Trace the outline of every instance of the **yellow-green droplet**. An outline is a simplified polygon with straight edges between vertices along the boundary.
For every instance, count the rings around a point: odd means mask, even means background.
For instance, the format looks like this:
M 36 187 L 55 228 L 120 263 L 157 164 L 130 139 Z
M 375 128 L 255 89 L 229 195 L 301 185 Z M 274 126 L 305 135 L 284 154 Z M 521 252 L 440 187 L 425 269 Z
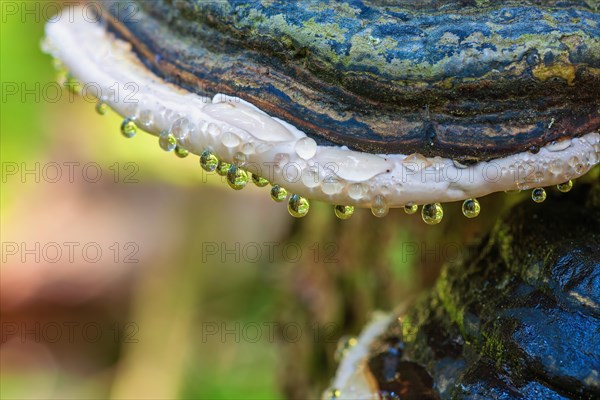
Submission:
M 216 171 L 218 175 L 222 176 L 226 176 L 231 165 L 231 164 L 228 163 L 221 160 L 219 160 L 215 171 Z
M 558 190 L 564 193 L 568 192 L 572 189 L 573 185 L 573 184 L 572 180 L 567 181 L 567 182 L 560 184 L 557 185 Z
M 337 344 L 337 346 L 334 354 L 334 358 L 338 363 L 343 359 L 350 349 L 352 349 L 358 342 L 356 338 L 352 336 L 344 335 L 346 336 L 341 337 Z
M 128 138 L 132 138 L 136 134 L 137 130 L 137 126 L 135 122 L 132 118 L 125 118 L 122 123 L 121 126 L 121 132 L 124 137 Z
M 59 59 L 53 58 L 52 62 L 54 68 L 56 72 L 56 79 L 59 84 L 63 86 L 65 86 L 66 79 L 68 74 L 68 71 L 64 65 Z
M 52 57 L 52 62 L 53 68 L 57 71 L 62 71 L 67 72 L 64 65 L 60 59 Z
M 354 206 L 336 205 L 334 208 L 335 215 L 340 219 L 345 220 L 349 219 L 353 214 L 354 212 Z
M 462 208 L 463 215 L 467 217 L 468 218 L 474 218 L 478 216 L 480 212 L 480 204 L 477 199 L 471 198 L 470 199 L 466 199 L 463 203 Z
M 541 188 L 536 188 L 532 190 L 532 194 L 531 195 L 534 202 L 539 203 L 543 202 L 546 198 L 546 193 L 545 189 Z
M 415 214 L 418 210 L 418 205 L 411 203 L 409 203 L 405 205 L 404 208 L 405 213 L 411 215 L 411 214 Z
M 287 197 L 287 190 L 278 185 L 274 185 L 271 189 L 271 190 L 270 194 L 272 199 L 277 202 L 284 202 Z
M 326 395 L 326 398 L 329 400 L 337 399 L 341 396 L 341 392 L 339 389 L 331 388 L 333 389 L 329 389 Z
M 203 169 L 208 172 L 212 172 L 216 170 L 219 163 L 219 161 L 217 157 L 209 150 L 204 150 L 200 157 L 200 164 Z
M 176 148 L 177 141 L 174 135 L 171 134 L 167 131 L 165 130 L 160 133 L 159 138 L 159 146 L 165 151 L 169 152 L 175 150 Z
M 270 182 L 266 179 L 255 174 L 252 174 L 252 180 L 256 186 L 261 187 L 267 186 L 269 183 Z
M 96 112 L 100 115 L 105 115 L 108 111 L 109 107 L 106 103 L 102 101 L 98 101 L 95 107 Z
M 244 188 L 248 182 L 248 176 L 247 172 L 232 163 L 227 173 L 227 182 L 230 187 L 235 190 L 240 190 Z
M 182 147 L 178 146 L 176 146 L 174 152 L 176 156 L 180 158 L 184 158 L 188 156 L 189 155 L 189 151 L 186 149 Z
M 309 201 L 297 194 L 293 194 L 289 199 L 288 204 L 288 210 L 290 214 L 294 217 L 299 218 L 306 216 L 309 210 L 310 206 Z
M 387 204 L 383 195 L 376 195 L 373 200 L 371 207 L 372 214 L 376 217 L 380 218 L 384 217 L 388 214 L 389 210 L 389 208 Z
M 79 94 L 81 91 L 81 85 L 78 81 L 71 73 L 67 73 L 65 79 L 64 86 L 70 91 L 75 94 Z
M 422 210 L 422 218 L 424 222 L 430 225 L 434 225 L 440 223 L 443 217 L 443 209 L 440 203 L 434 203 L 428 204 L 423 205 Z

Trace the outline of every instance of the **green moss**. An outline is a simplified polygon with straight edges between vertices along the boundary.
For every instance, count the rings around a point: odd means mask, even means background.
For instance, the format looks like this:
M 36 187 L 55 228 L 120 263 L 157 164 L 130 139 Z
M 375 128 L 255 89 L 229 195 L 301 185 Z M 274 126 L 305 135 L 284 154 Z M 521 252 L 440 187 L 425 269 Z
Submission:
M 449 281 L 448 270 L 445 269 L 438 280 L 436 287 L 436 292 L 441 302 L 444 309 L 448 314 L 450 320 L 458 326 L 463 336 L 465 336 L 463 319 L 464 321 L 464 308 L 459 305 L 458 300 L 453 293 L 451 281 Z
M 503 365 L 505 358 L 508 354 L 505 348 L 502 340 L 499 335 L 497 331 L 494 330 L 490 332 L 482 332 L 483 342 L 481 349 L 481 353 L 485 355 L 489 358 L 495 361 L 497 366 Z

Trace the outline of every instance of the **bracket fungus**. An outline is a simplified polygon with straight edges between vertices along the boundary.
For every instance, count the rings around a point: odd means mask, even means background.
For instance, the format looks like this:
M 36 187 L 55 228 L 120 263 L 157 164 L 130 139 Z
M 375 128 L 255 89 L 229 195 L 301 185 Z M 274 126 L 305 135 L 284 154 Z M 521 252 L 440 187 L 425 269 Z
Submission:
M 271 195 L 276 202 L 287 199 L 291 215 L 302 218 L 309 210 L 309 199 L 331 203 L 338 218 L 347 219 L 356 208 L 371 208 L 374 216 L 385 216 L 389 208 L 404 208 L 410 214 L 422 205 L 422 219 L 433 225 L 443 217 L 442 202 L 463 201 L 464 216 L 475 217 L 480 209 L 477 198 L 494 192 L 533 189 L 533 201 L 544 201 L 546 186 L 559 185 L 559 190 L 569 190 L 571 181 L 587 173 L 600 160 L 600 15 L 593 1 L 530 0 L 491 2 L 448 0 L 416 2 L 402 1 L 217 1 L 102 1 L 96 19 L 81 11 L 47 24 L 44 46 L 87 91 L 97 97 L 100 115 L 110 107 L 124 117 L 121 133 L 131 138 L 138 128 L 157 136 L 161 148 L 183 157 L 190 153 L 200 156 L 201 168 L 223 174 L 232 188 L 239 190 L 251 179 L 261 187 L 272 183 Z

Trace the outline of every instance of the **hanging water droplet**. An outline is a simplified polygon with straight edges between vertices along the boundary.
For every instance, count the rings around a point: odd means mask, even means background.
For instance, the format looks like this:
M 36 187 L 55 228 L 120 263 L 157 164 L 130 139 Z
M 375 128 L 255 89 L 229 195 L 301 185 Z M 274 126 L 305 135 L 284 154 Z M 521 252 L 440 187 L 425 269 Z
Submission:
M 529 176 L 525 165 L 519 164 L 517 167 L 517 174 L 519 181 L 519 182 L 523 183 L 522 182 L 526 181 L 527 177 Z
M 568 161 L 569 166 L 571 166 L 577 174 L 582 174 L 585 169 L 584 165 L 577 156 L 572 156 Z
M 221 137 L 221 142 L 224 146 L 228 148 L 232 148 L 236 147 L 240 144 L 241 140 L 239 136 L 232 132 L 225 132 Z
M 211 151 L 207 149 L 208 150 L 204 150 L 200 157 L 200 164 L 203 169 L 208 172 L 212 172 L 216 170 L 219 163 L 219 161 L 217 157 Z
M 268 185 L 269 183 L 270 182 L 266 179 L 255 174 L 252 174 L 252 179 L 255 185 L 259 187 L 263 187 Z
M 364 195 L 366 191 L 366 187 L 363 184 L 359 183 L 355 183 L 350 185 L 348 189 L 348 193 L 349 197 L 355 200 L 357 200 L 361 199 Z
M 274 161 L 276 164 L 276 169 L 281 170 L 286 167 L 289 163 L 289 155 L 285 153 L 279 153 L 274 156 Z
M 443 158 L 439 157 L 440 156 L 435 156 L 433 159 L 433 165 L 435 169 L 435 170 L 439 172 L 442 168 L 444 168 L 446 164 Z
M 177 141 L 178 142 L 182 142 L 187 138 L 190 133 L 190 121 L 186 118 L 178 118 L 171 127 L 171 132 Z
M 296 152 L 300 158 L 307 160 L 311 158 L 316 154 L 317 148 L 317 143 L 313 138 L 305 137 L 300 139 L 296 142 L 295 149 Z
M 293 194 L 289 199 L 288 204 L 288 210 L 290 214 L 294 217 L 298 218 L 305 217 L 309 210 L 310 206 L 309 201 L 297 194 Z
M 345 220 L 349 219 L 353 214 L 354 212 L 354 207 L 352 206 L 336 205 L 334 208 L 335 215 L 340 219 Z
M 178 146 L 176 146 L 174 152 L 176 156 L 180 158 L 184 158 L 188 156 L 189 155 L 189 151 L 186 149 L 182 147 Z
M 533 185 L 531 184 L 534 182 L 531 182 L 523 180 L 524 181 L 519 181 L 516 183 L 517 189 L 522 190 L 526 190 L 530 189 Z
M 166 130 L 162 130 L 159 136 L 159 146 L 165 151 L 169 152 L 175 150 L 176 146 L 176 138 Z
M 319 178 L 319 174 L 316 168 L 311 167 L 302 171 L 301 179 L 303 184 L 307 187 L 310 188 L 314 188 L 318 186 L 319 186 L 320 182 Z
M 463 203 L 462 208 L 463 215 L 467 217 L 468 218 L 474 218 L 478 216 L 480 212 L 480 204 L 477 199 L 471 198 L 470 199 L 466 199 Z
M 411 172 L 419 171 L 431 165 L 428 159 L 424 156 L 418 153 L 414 153 L 404 158 L 402 162 L 404 167 Z
M 271 189 L 270 194 L 272 199 L 277 202 L 284 202 L 287 197 L 287 190 L 278 185 L 274 185 Z
M 134 120 L 131 118 L 125 118 L 122 123 L 121 126 L 121 132 L 123 136 L 127 138 L 131 138 L 135 135 L 137 131 L 137 127 Z
M 434 225 L 440 223 L 443 217 L 443 209 L 440 203 L 433 203 L 429 204 L 423 205 L 422 210 L 422 218 L 424 222 L 430 225 Z
M 227 182 L 230 187 L 235 190 L 240 190 L 244 188 L 248 182 L 248 176 L 247 172 L 232 163 L 227 173 Z
M 534 188 L 531 195 L 534 202 L 539 203 L 543 202 L 546 198 L 546 193 L 545 189 L 541 188 Z
M 56 72 L 55 79 L 58 84 L 63 87 L 66 87 L 67 75 L 67 71 L 65 70 L 60 70 Z
M 558 190 L 564 193 L 568 192 L 572 189 L 573 185 L 573 184 L 572 180 L 567 181 L 567 182 L 560 184 L 557 185 Z
M 244 165 L 247 161 L 247 157 L 244 153 L 240 152 L 236 152 L 233 157 L 233 164 L 234 164 L 238 166 L 244 166 Z
M 104 102 L 100 100 L 101 101 L 98 101 L 95 107 L 96 112 L 100 115 L 105 115 L 107 112 L 109 108 L 109 106 Z
M 64 87 L 68 89 L 70 91 L 75 94 L 79 94 L 81 91 L 81 85 L 77 79 L 69 72 L 66 75 L 64 83 Z
M 389 208 L 385 201 L 385 198 L 381 195 L 376 195 L 371 205 L 371 210 L 373 215 L 379 218 L 381 218 L 387 215 L 389 211 Z
M 338 389 L 332 388 L 328 390 L 326 395 L 326 399 L 330 400 L 337 399 L 341 396 L 341 391 Z
M 594 148 L 587 154 L 589 154 L 590 162 L 593 164 L 597 163 L 600 158 L 600 143 L 594 144 Z
M 571 167 L 575 168 L 575 167 L 579 162 L 579 158 L 577 156 L 573 156 L 569 158 L 568 163 Z
M 564 169 L 563 164 L 560 160 L 554 160 L 548 164 L 548 169 L 553 175 L 558 175 L 562 173 Z
M 173 114 L 175 114 L 174 110 L 166 108 L 161 106 L 161 110 L 160 112 L 162 117 L 166 122 L 170 122 L 172 124 L 177 117 Z
M 250 155 L 255 153 L 256 151 L 255 146 L 254 144 L 250 142 L 245 142 L 247 143 L 242 144 L 241 149 L 242 153 L 246 155 Z
M 404 207 L 404 209 L 405 213 L 410 215 L 415 214 L 418 210 L 418 205 L 415 204 L 411 202 L 412 203 L 407 203 Z
M 262 143 L 257 146 L 256 145 L 255 152 L 258 154 L 262 154 L 269 151 L 273 148 L 273 145 L 270 143 Z
M 339 178 L 335 177 L 326 177 L 323 181 L 321 185 L 321 189 L 325 195 L 334 195 L 339 193 L 344 189 L 344 185 Z
M 154 121 L 154 117 L 151 110 L 145 109 L 146 110 L 142 110 L 139 114 L 139 118 L 138 119 L 141 124 L 146 127 L 151 127 Z
M 216 170 L 217 174 L 221 176 L 226 176 L 231 165 L 231 164 L 228 163 L 221 160 L 219 160 L 217 165 Z
M 214 123 L 213 124 L 212 122 L 208 124 L 207 131 L 211 136 L 216 136 L 220 135 L 222 131 L 220 127 Z
M 334 355 L 334 359 L 338 362 L 340 362 L 348 352 L 352 348 L 358 343 L 357 339 L 352 336 L 345 335 L 340 338 L 337 345 Z
M 53 57 L 52 59 L 52 63 L 53 67 L 56 71 L 64 71 L 65 69 L 65 67 L 61 60 Z

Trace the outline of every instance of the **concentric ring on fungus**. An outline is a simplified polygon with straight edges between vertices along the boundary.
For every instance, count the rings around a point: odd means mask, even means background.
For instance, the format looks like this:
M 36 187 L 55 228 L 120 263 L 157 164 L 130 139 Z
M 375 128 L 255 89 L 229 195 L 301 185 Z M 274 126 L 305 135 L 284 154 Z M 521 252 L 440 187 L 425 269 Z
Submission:
M 190 0 L 171 5 L 164 1 L 138 2 L 131 22 L 115 11 L 114 1 L 102 9 L 102 22 L 91 20 L 81 9 L 47 25 L 44 46 L 93 95 L 145 131 L 160 137 L 161 148 L 186 156 L 188 151 L 225 168 L 237 168 L 229 185 L 239 190 L 246 184 L 240 170 L 250 171 L 258 182 L 276 184 L 278 200 L 286 190 L 298 205 L 298 198 L 324 201 L 340 207 L 371 208 L 376 216 L 384 216 L 389 208 L 423 205 L 475 199 L 493 192 L 532 189 L 564 184 L 587 173 L 600 160 L 600 17 L 584 2 L 568 7 L 549 0 L 547 9 L 529 1 L 493 6 L 470 6 L 454 1 L 441 1 L 446 7 L 395 2 L 320 2 L 246 1 L 199 2 Z M 296 213 L 290 203 L 292 215 L 305 216 L 308 206 Z M 201 164 L 208 171 L 215 171 L 216 164 Z

